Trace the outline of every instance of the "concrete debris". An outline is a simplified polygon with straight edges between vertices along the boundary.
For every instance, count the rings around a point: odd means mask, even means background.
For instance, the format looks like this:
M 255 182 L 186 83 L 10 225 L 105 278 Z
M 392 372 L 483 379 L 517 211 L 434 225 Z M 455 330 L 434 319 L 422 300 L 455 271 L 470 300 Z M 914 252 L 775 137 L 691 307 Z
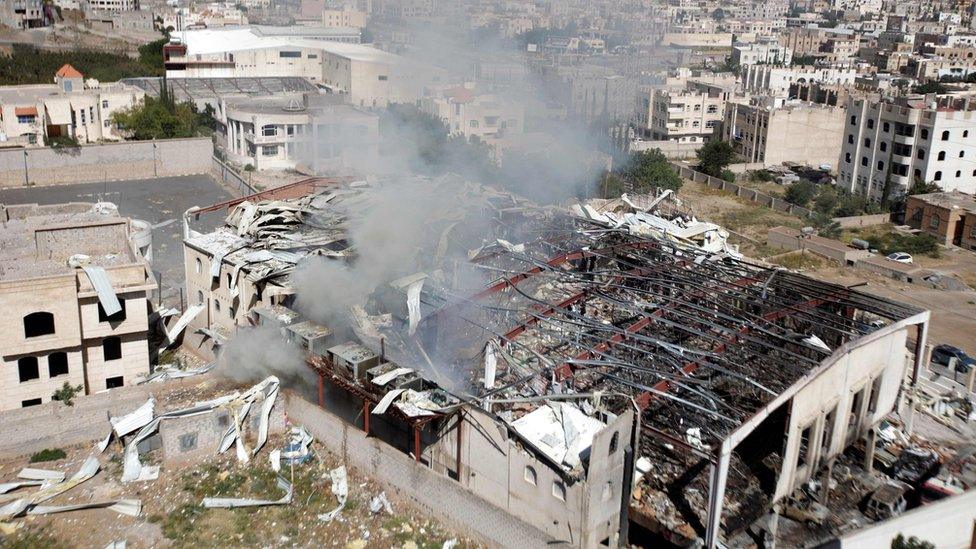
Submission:
M 388 514 L 392 514 L 393 513 L 391 504 L 387 498 L 385 492 L 379 492 L 381 493 L 371 499 L 369 509 L 374 514 L 384 511 Z
M 202 367 L 182 370 L 175 367 L 156 367 L 153 373 L 137 383 L 139 384 L 166 381 L 166 380 L 186 378 L 204 374 L 214 369 L 217 365 L 216 361 L 209 363 Z
M 569 470 L 579 466 L 581 462 L 580 456 L 591 446 L 594 435 L 605 426 L 603 422 L 587 416 L 574 404 L 552 402 L 540 407 L 512 422 L 512 427 L 521 435 L 538 449 L 549 457 L 551 461 Z
M 331 490 L 338 500 L 338 504 L 336 508 L 326 513 L 318 515 L 319 520 L 329 522 L 336 518 L 344 507 L 348 496 L 348 479 L 345 466 L 340 466 L 331 470 L 329 474 L 331 478 L 332 484 Z
M 293 495 L 293 485 L 284 478 L 278 475 L 277 480 L 277 486 L 286 493 L 283 497 L 277 500 L 265 500 L 242 498 L 228 498 L 208 497 L 203 499 L 202 505 L 207 508 L 233 508 L 263 506 L 278 505 L 286 505 L 292 503 Z

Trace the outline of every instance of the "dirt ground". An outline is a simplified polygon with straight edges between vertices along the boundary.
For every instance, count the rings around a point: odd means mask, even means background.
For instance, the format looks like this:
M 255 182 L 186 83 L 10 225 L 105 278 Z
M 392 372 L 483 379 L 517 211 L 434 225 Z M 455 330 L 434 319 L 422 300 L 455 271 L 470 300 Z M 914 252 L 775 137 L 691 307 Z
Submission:
M 285 435 L 271 436 L 266 446 L 246 465 L 238 464 L 233 451 L 203 459 L 202 463 L 174 465 L 162 464 L 158 480 L 121 484 L 122 448 L 116 441 L 99 457 L 101 469 L 95 477 L 44 504 L 61 505 L 126 498 L 142 500 L 142 513 L 138 518 L 122 515 L 108 509 L 87 510 L 13 519 L 19 529 L 6 537 L 0 532 L 0 547 L 59 547 L 103 548 L 107 543 L 124 540 L 132 548 L 167 547 L 366 547 L 440 548 L 453 539 L 459 547 L 475 547 L 476 543 L 459 536 L 413 508 L 393 492 L 385 492 L 393 513 L 370 511 L 371 500 L 385 490 L 380 484 L 350 469 L 348 473 L 349 496 L 345 506 L 335 520 L 326 523 L 317 518 L 338 506 L 332 491 L 329 471 L 342 464 L 338 455 L 314 441 L 312 445 L 313 458 L 304 465 L 282 466 L 281 475 L 294 483 L 293 503 L 286 505 L 231 509 L 207 509 L 202 506 L 204 496 L 276 499 L 283 497 L 268 457 L 271 450 L 285 445 Z M 92 444 L 60 449 L 68 455 L 61 459 L 30 464 L 30 457 L 0 461 L 0 482 L 12 482 L 24 466 L 63 471 L 70 477 L 93 451 Z M 217 393 L 216 386 L 208 384 L 166 394 L 160 401 L 160 409 L 168 409 Z M 36 489 L 27 487 L 0 496 L 0 504 L 29 494 Z M 159 449 L 141 457 L 144 464 L 159 464 Z

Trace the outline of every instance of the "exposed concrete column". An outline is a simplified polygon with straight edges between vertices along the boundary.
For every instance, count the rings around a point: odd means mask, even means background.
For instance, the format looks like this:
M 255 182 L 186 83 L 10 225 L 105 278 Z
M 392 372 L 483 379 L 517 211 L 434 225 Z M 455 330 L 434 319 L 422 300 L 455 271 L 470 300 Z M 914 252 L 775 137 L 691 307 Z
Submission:
M 732 449 L 729 441 L 725 440 L 720 448 L 717 463 L 712 465 L 710 477 L 709 502 L 706 530 L 706 546 L 710 549 L 718 547 L 721 528 L 721 518 L 729 466 Z
M 869 473 L 873 472 L 873 463 L 875 452 L 877 433 L 876 429 L 873 427 L 868 430 L 865 438 L 866 442 L 865 453 L 865 459 L 864 468 Z
M 929 363 L 931 351 L 931 346 L 927 345 L 928 321 L 917 324 L 916 342 L 914 350 L 914 356 L 912 376 L 908 391 L 908 399 L 909 403 L 908 416 L 905 423 L 906 434 L 912 434 L 914 425 L 914 419 L 916 407 L 916 387 L 918 378 L 922 370 Z

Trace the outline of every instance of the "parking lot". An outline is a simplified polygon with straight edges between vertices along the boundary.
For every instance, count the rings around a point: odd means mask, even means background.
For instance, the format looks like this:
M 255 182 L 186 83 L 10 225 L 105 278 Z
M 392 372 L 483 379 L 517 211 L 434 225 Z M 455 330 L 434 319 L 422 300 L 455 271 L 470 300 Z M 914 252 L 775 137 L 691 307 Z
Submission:
M 233 198 L 229 192 L 207 175 L 154 179 L 6 189 L 0 190 L 0 202 L 7 204 L 29 203 L 48 204 L 68 202 L 85 202 L 108 201 L 117 205 L 122 215 L 146 221 L 153 224 L 165 224 L 153 229 L 154 270 L 163 290 L 163 300 L 170 304 L 179 304 L 179 290 L 183 285 L 182 223 L 180 218 L 184 211 L 193 206 L 203 206 Z M 198 229 L 210 229 L 222 220 L 219 216 L 204 216 L 193 225 Z

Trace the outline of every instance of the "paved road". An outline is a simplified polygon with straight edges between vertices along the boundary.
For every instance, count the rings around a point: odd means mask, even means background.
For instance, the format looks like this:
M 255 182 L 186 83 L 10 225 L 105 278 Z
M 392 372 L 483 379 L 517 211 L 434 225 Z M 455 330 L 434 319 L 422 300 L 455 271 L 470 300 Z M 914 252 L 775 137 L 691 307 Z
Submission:
M 80 201 L 84 202 L 107 201 L 117 204 L 122 215 L 144 220 L 154 224 L 172 220 L 176 221 L 154 230 L 153 252 L 154 256 L 153 268 L 164 289 L 162 298 L 171 304 L 178 303 L 180 289 L 184 283 L 181 214 L 193 205 L 203 206 L 232 198 L 231 194 L 210 177 L 205 175 L 70 185 L 0 189 L 0 204 L 33 203 L 45 204 Z M 192 226 L 197 230 L 208 230 L 216 226 L 223 219 L 218 215 L 204 216 Z

